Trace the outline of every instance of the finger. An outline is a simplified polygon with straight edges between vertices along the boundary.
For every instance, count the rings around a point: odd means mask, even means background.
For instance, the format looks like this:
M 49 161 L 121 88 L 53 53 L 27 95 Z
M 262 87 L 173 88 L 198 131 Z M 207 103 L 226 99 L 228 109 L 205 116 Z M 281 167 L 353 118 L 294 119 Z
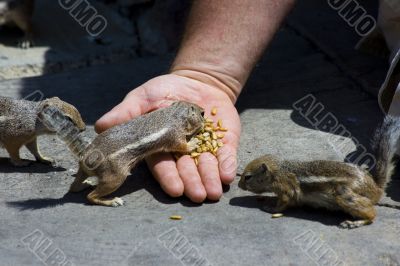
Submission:
M 211 200 L 219 200 L 222 195 L 222 187 L 220 177 L 219 175 L 218 162 L 216 157 L 209 153 L 203 153 L 199 159 L 199 164 L 198 168 L 201 178 L 203 184 L 207 193 L 207 198 Z
M 132 119 L 149 111 L 150 107 L 145 98 L 141 96 L 139 91 L 142 87 L 138 87 L 127 95 L 124 100 L 110 111 L 104 115 L 96 122 L 95 127 L 96 132 L 100 133 L 107 129 L 119 124 L 126 122 Z
M 146 159 L 146 161 L 152 173 L 155 178 L 159 183 L 161 187 L 166 193 L 172 197 L 179 197 L 183 195 L 184 189 L 184 185 L 179 175 L 176 165 L 175 161 L 170 154 L 166 153 L 161 153 L 163 154 L 158 154 L 150 156 Z
M 177 163 L 177 166 L 179 173 L 184 185 L 184 192 L 187 197 L 194 202 L 200 203 L 204 201 L 207 197 L 207 193 L 204 187 L 202 182 L 197 168 L 195 164 L 193 159 L 186 155 L 180 158 Z
M 218 160 L 219 164 L 219 172 L 222 183 L 226 184 L 230 184 L 234 179 L 236 175 L 237 165 L 237 153 L 236 149 L 232 145 L 226 144 L 218 150 L 217 155 Z

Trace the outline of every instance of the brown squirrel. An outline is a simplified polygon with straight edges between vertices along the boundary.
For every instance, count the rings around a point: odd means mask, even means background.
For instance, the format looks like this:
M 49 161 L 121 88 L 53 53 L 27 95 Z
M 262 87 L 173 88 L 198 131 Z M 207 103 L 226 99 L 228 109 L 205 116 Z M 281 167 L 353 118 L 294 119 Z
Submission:
M 238 184 L 241 189 L 257 193 L 272 192 L 277 195 L 278 200 L 275 208 L 265 207 L 267 211 L 280 212 L 290 207 L 305 205 L 313 207 L 321 207 L 331 210 L 341 210 L 351 215 L 358 220 L 354 221 L 344 221 L 339 225 L 343 228 L 354 228 L 372 223 L 376 215 L 374 205 L 378 203 L 382 196 L 386 185 L 392 175 L 395 166 L 393 158 L 399 146 L 400 128 L 400 118 L 387 116 L 382 125 L 376 132 L 374 140 L 374 147 L 376 151 L 376 160 L 375 172 L 371 174 L 363 168 L 353 164 L 341 162 L 319 160 L 306 162 L 281 160 L 272 155 L 266 155 L 254 160 L 247 165 Z
M 63 101 L 56 97 L 44 100 L 40 102 L 36 102 L 24 100 L 18 100 L 4 97 L 0 97 L 0 146 L 2 146 L 8 151 L 12 163 L 16 166 L 26 166 L 31 163 L 20 159 L 19 152 L 20 148 L 25 145 L 28 149 L 35 157 L 37 161 L 51 164 L 54 160 L 42 156 L 39 150 L 37 142 L 37 137 L 46 134 L 53 134 L 57 132 L 48 128 L 43 122 L 41 118 L 43 112 L 50 108 L 56 108 L 81 131 L 85 130 L 85 124 L 82 119 L 80 114 L 75 107 Z
M 196 143 L 189 141 L 191 137 L 201 130 L 204 123 L 204 110 L 197 105 L 182 101 L 174 103 L 168 107 L 157 110 L 136 118 L 128 122 L 109 129 L 100 134 L 89 144 L 78 134 L 66 134 L 65 140 L 71 149 L 79 158 L 79 169 L 75 179 L 70 188 L 70 192 L 78 192 L 91 185 L 96 187 L 92 192 L 88 194 L 87 199 L 93 204 L 108 206 L 121 206 L 124 202 L 119 198 L 107 199 L 103 198 L 115 191 L 120 187 L 137 163 L 149 155 L 160 152 L 175 152 L 186 153 L 191 151 Z M 62 114 L 54 110 L 54 112 L 45 113 L 43 118 L 50 127 L 58 127 L 57 123 L 65 123 L 62 118 Z
M 14 24 L 23 31 L 25 35 L 22 40 L 18 43 L 19 47 L 25 49 L 33 46 L 33 32 L 32 19 L 34 7 L 34 0 L 0 0 L 0 25 L 7 24 Z

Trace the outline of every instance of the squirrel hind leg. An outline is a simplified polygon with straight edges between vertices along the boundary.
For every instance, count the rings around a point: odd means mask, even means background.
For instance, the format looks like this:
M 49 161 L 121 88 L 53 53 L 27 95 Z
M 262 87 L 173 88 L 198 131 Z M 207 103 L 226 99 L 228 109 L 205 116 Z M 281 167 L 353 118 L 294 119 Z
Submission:
M 262 208 L 262 210 L 266 211 L 266 212 L 274 214 L 275 213 L 279 213 L 285 211 L 290 205 L 290 200 L 289 196 L 285 195 L 279 195 L 278 197 L 276 206 L 273 207 L 268 205 L 264 205 Z
M 336 198 L 338 204 L 344 212 L 345 212 L 360 220 L 350 221 L 345 221 L 340 224 L 340 227 L 350 229 L 357 228 L 366 225 L 371 224 L 376 216 L 376 212 L 373 204 L 370 199 L 359 195 L 353 192 L 348 191 L 344 194 L 340 195 Z
M 88 194 L 87 198 L 91 204 L 114 207 L 122 206 L 125 202 L 120 198 L 116 197 L 112 199 L 104 199 L 103 197 L 108 195 L 117 190 L 122 184 L 125 180 L 127 176 L 122 174 L 108 173 L 99 178 L 99 182 L 96 188 L 92 192 Z M 103 181 L 107 179 L 107 182 Z

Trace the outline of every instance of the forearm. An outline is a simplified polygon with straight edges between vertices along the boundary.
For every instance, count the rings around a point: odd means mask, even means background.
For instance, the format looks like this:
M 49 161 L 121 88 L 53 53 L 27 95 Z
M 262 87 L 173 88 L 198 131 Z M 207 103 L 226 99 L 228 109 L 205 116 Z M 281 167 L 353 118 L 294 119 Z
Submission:
M 195 78 L 217 86 L 227 92 L 231 99 L 235 102 L 251 71 L 278 29 L 281 23 L 291 8 L 295 0 L 195 0 L 192 7 L 187 26 L 182 42 L 181 47 L 171 68 L 172 73 Z

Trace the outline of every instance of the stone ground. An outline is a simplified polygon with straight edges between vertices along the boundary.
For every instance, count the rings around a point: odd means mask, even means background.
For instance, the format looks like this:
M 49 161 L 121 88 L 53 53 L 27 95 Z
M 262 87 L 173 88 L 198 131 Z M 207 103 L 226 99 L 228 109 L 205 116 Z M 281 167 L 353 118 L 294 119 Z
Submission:
M 86 205 L 85 195 L 89 192 L 65 194 L 77 168 L 76 160 L 56 137 L 44 137 L 39 140 L 44 154 L 57 159 L 57 168 L 35 164 L 27 168 L 11 168 L 4 150 L 0 152 L 0 181 L 2 185 L 0 195 L 0 265 L 52 265 L 51 260 L 58 255 L 69 265 L 204 265 L 336 265 L 399 265 L 400 212 L 396 209 L 377 207 L 377 221 L 371 225 L 350 231 L 337 228 L 340 222 L 348 218 L 345 214 L 305 208 L 289 210 L 280 219 L 271 219 L 271 215 L 261 210 L 264 200 L 238 189 L 236 179 L 218 203 L 191 204 L 186 198 L 173 199 L 166 196 L 144 166 L 139 167 L 115 195 L 123 197 L 127 205 L 117 208 Z M 326 159 L 341 160 L 361 150 L 354 140 L 367 147 L 374 129 L 382 117 L 376 99 L 377 88 L 384 75 L 386 66 L 383 60 L 359 54 L 352 49 L 360 37 L 323 1 L 301 1 L 255 70 L 237 104 L 244 125 L 239 152 L 239 173 L 248 161 L 264 153 L 271 153 L 291 159 Z M 18 78 L 4 76 L 0 84 L 0 95 L 22 98 L 39 89 L 47 97 L 56 95 L 76 105 L 89 125 L 88 136 L 94 137 L 93 125 L 97 118 L 121 100 L 128 90 L 165 71 L 173 56 L 144 57 L 125 61 L 128 55 L 119 61 L 105 64 L 95 64 L 76 70 L 66 71 L 71 61 L 58 58 L 61 66 L 58 71 L 35 77 L 23 77 L 23 72 L 18 72 Z M 304 117 L 293 109 L 293 103 L 310 93 L 325 107 L 324 114 L 330 112 L 351 132 L 353 140 L 320 131 Z M 22 52 L 27 56 L 13 54 L 10 46 L 0 48 L 1 59 L 10 53 L 17 57 L 7 65 L 12 68 L 19 59 L 28 61 L 29 55 L 40 49 L 62 53 L 64 48 L 43 46 Z M 397 175 L 382 202 L 400 202 L 399 180 Z M 87 47 L 80 50 L 75 47 L 69 58 L 88 55 L 85 60 L 92 61 Z M 368 11 L 374 13 L 373 1 L 365 1 Z M 180 215 L 184 218 L 179 221 L 169 220 L 170 215 Z M 346 147 L 338 150 L 337 140 L 342 140 Z M 24 149 L 22 157 L 32 160 L 32 156 Z M 104 49 L 100 54 L 108 57 L 110 50 Z

